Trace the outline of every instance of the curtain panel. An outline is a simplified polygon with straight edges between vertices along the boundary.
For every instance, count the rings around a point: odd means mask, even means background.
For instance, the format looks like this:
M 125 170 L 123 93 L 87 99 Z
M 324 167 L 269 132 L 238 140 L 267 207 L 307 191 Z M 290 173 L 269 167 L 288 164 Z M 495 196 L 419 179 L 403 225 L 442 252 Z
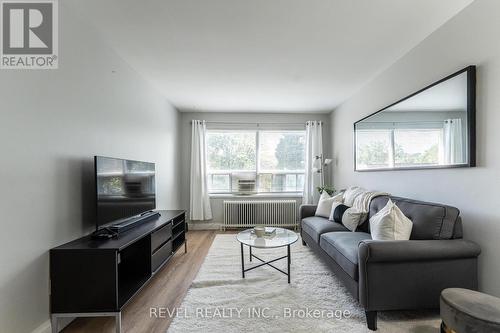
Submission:
M 207 178 L 206 133 L 206 121 L 192 120 L 191 160 L 190 173 L 190 220 L 208 220 L 212 219 L 212 213 L 209 199 Z
M 320 161 L 319 157 L 323 155 L 322 131 L 323 127 L 323 123 L 320 121 L 306 121 L 306 137 L 305 160 L 305 174 L 303 198 L 303 204 L 315 204 L 319 199 L 319 193 L 316 188 L 316 187 L 320 186 L 321 180 L 321 173 L 313 172 L 313 168 L 318 168 Z

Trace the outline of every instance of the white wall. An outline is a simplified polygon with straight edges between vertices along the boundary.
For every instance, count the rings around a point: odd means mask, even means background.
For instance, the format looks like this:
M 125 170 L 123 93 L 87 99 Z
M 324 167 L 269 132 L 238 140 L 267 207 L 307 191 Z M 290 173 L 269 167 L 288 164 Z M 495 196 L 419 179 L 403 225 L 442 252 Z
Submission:
M 500 2 L 495 0 L 477 0 L 444 25 L 337 109 L 331 114 L 333 154 L 339 161 L 334 173 L 334 181 L 338 188 L 353 185 L 361 185 L 370 189 L 386 190 L 396 195 L 450 204 L 459 208 L 463 217 L 465 238 L 478 242 L 482 248 L 479 264 L 480 289 L 500 297 L 500 243 L 498 239 L 500 232 L 500 212 L 498 208 L 500 181 L 500 152 L 498 148 L 500 137 L 498 126 L 500 122 L 500 44 L 497 37 L 500 27 Z M 478 164 L 477 168 L 410 171 L 371 172 L 358 173 L 353 171 L 353 141 L 352 124 L 363 117 L 470 64 L 477 64 L 477 152 Z
M 309 120 L 319 120 L 324 122 L 323 132 L 324 152 L 328 156 L 331 150 L 330 141 L 330 118 L 328 114 L 317 114 L 311 113 L 307 114 L 295 113 L 226 113 L 201 112 L 182 112 L 180 129 L 182 134 L 181 142 L 182 146 L 181 159 L 181 178 L 182 208 L 188 210 L 189 208 L 190 184 L 191 124 L 191 120 L 221 121 L 226 122 L 274 123 L 278 124 L 283 123 L 303 123 L 305 129 L 305 122 Z M 204 228 L 217 228 L 223 219 L 222 208 L 223 198 L 211 198 L 211 202 L 214 218 L 212 221 L 207 221 L 210 226 L 206 223 L 197 221 L 193 225 L 193 227 Z M 301 203 L 301 198 L 297 199 L 295 195 L 290 197 L 279 197 L 285 199 L 295 199 Z M 286 127 L 286 125 L 276 125 L 280 128 Z M 269 129 L 270 124 L 265 126 Z
M 1 224 L 0 245 L 0 332 L 30 332 L 47 321 L 49 314 L 48 279 L 49 273 L 48 249 L 92 231 L 93 169 L 93 158 L 95 154 L 156 162 L 158 207 L 166 209 L 180 209 L 178 193 L 178 165 L 175 161 L 178 155 L 178 112 L 169 105 L 163 96 L 154 90 L 110 49 L 104 45 L 90 27 L 81 21 L 60 4 L 60 68 L 56 70 L 4 70 L 0 72 L 0 200 Z

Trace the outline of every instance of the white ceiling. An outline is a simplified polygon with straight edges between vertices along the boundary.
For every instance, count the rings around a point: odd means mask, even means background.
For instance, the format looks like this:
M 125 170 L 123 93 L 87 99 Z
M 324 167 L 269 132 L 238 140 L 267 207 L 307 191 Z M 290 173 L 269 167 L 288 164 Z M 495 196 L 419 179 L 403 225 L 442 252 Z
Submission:
M 64 5 L 73 8 L 78 15 L 89 21 L 124 60 L 159 89 L 179 110 L 214 111 L 297 112 L 329 112 L 382 71 L 474 0 L 189 0 L 65 0 Z

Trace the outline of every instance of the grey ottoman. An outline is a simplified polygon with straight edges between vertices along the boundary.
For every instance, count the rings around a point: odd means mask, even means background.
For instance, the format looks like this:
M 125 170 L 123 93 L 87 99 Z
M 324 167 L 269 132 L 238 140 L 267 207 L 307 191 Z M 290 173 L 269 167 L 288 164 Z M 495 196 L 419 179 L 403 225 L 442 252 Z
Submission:
M 441 332 L 448 332 L 452 331 L 459 333 L 500 332 L 500 298 L 494 297 L 486 294 L 471 290 L 458 288 L 450 288 L 442 291 L 440 299 L 440 314 L 443 323 L 441 327 Z

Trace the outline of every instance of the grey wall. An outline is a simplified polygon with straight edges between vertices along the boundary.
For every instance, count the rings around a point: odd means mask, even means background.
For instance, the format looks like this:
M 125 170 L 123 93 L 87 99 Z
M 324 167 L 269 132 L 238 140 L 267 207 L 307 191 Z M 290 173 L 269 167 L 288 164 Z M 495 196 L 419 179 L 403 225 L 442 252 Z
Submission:
M 309 120 L 319 120 L 324 122 L 323 132 L 324 152 L 328 156 L 331 150 L 330 141 L 330 118 L 328 114 L 316 114 L 312 113 L 308 114 L 292 113 L 223 113 L 201 112 L 182 112 L 180 130 L 182 134 L 181 145 L 182 145 L 181 160 L 181 181 L 182 205 L 184 209 L 189 209 L 190 187 L 190 171 L 191 123 L 192 119 L 211 121 L 240 122 L 247 122 L 254 123 L 258 122 L 267 123 L 304 123 Z M 211 202 L 214 218 L 211 222 L 217 224 L 221 222 L 223 217 L 222 210 L 222 206 L 223 198 L 212 198 Z M 196 222 L 200 228 L 201 224 L 203 228 L 210 227 L 202 222 Z M 286 199 L 291 198 L 296 199 L 300 204 L 301 198 L 293 197 L 279 197 Z M 280 128 L 285 128 L 287 125 L 276 125 Z M 219 225 L 211 226 L 217 228 Z M 270 124 L 265 127 L 269 128 Z M 243 128 L 239 125 L 238 128 Z
M 500 2 L 493 0 L 476 0 L 397 62 L 333 112 L 331 116 L 333 153 L 339 163 L 334 172 L 334 180 L 337 187 L 359 185 L 372 189 L 385 190 L 397 195 L 450 204 L 459 208 L 463 217 L 465 237 L 479 243 L 483 251 L 480 257 L 480 289 L 500 297 L 500 262 L 497 258 L 500 254 L 500 213 L 498 206 L 500 179 L 498 172 L 500 168 L 500 153 L 498 149 L 500 114 L 500 50 L 498 35 L 500 28 Z M 353 159 L 352 124 L 363 117 L 470 64 L 478 64 L 477 83 L 477 149 L 478 167 L 468 169 L 456 169 L 357 173 L 353 171 Z
M 28 332 L 48 328 L 49 305 L 48 288 L 49 261 L 48 249 L 89 233 L 93 229 L 92 212 L 93 190 L 92 186 L 93 158 L 95 154 L 157 162 L 157 191 L 159 208 L 180 208 L 178 174 L 178 113 L 132 69 L 98 39 L 92 30 L 60 4 L 60 68 L 56 70 L 3 70 L 0 74 L 0 210 L 1 214 L 0 253 L 0 332 Z

